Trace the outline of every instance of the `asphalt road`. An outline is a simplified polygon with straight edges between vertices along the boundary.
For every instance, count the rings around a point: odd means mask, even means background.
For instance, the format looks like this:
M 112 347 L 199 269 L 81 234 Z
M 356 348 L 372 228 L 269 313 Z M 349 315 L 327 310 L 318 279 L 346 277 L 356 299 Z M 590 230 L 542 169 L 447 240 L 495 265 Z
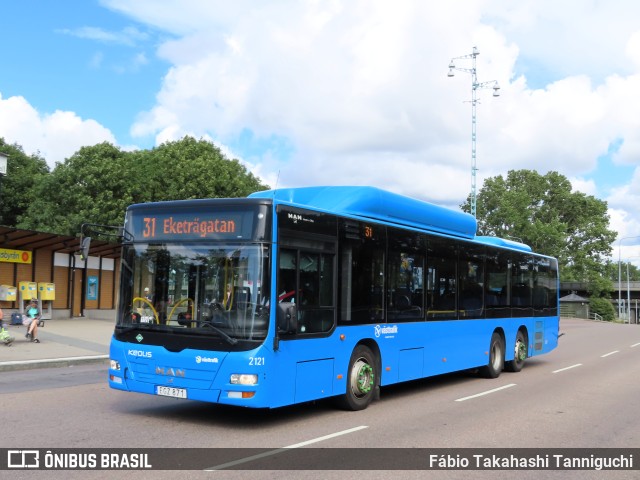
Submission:
M 105 383 L 105 366 L 88 366 L 1 373 L 0 378 L 0 404 L 7 417 L 3 424 L 0 446 L 6 448 L 117 448 L 236 448 L 265 450 L 271 459 L 283 454 L 282 447 L 334 448 L 343 455 L 347 448 L 357 448 L 356 455 L 373 455 L 393 449 L 474 448 L 586 448 L 607 447 L 640 448 L 640 325 L 621 325 L 562 319 L 560 347 L 549 355 L 528 359 L 522 373 L 505 373 L 490 381 L 465 372 L 384 388 L 380 400 L 361 413 L 336 410 L 331 402 L 317 402 L 270 411 L 250 411 L 202 403 L 113 391 Z M 342 478 L 355 475 L 373 478 L 438 478 L 449 479 L 490 478 L 638 479 L 640 471 L 427 471 L 279 471 L 252 470 L 217 472 L 127 472 L 126 478 L 294 478 Z M 18 472 L 13 478 L 119 478 L 120 472 Z M 424 450 L 395 450 L 400 455 L 423 454 Z

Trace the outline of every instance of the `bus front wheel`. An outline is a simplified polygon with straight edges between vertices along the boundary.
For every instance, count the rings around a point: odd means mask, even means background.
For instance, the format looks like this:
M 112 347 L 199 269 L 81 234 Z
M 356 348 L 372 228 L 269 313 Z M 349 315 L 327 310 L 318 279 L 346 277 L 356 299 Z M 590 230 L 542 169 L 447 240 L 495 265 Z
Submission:
M 483 376 L 487 378 L 498 378 L 504 367 L 504 343 L 501 336 L 498 332 L 493 332 L 491 339 L 489 353 L 489 360 L 487 365 L 482 370 Z
M 350 359 L 347 380 L 346 393 L 340 399 L 340 403 L 343 408 L 354 411 L 366 409 L 372 401 L 376 393 L 378 386 L 378 379 L 376 370 L 377 366 L 376 357 L 369 348 L 363 345 L 358 345 L 354 350 Z

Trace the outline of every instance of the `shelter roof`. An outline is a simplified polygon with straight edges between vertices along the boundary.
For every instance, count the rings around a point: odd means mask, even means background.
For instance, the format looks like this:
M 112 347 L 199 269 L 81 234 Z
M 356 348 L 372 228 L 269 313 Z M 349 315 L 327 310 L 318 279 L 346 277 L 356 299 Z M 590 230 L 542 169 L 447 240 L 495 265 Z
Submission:
M 560 302 L 589 302 L 587 301 L 589 300 L 574 293 L 573 293 L 570 294 L 560 298 Z
M 80 237 L 67 236 L 63 235 L 19 229 L 11 227 L 0 226 L 0 248 L 34 251 L 39 250 L 47 250 L 69 254 L 73 254 L 80 250 Z M 121 251 L 121 244 L 92 239 L 89 251 L 90 256 L 120 259 Z

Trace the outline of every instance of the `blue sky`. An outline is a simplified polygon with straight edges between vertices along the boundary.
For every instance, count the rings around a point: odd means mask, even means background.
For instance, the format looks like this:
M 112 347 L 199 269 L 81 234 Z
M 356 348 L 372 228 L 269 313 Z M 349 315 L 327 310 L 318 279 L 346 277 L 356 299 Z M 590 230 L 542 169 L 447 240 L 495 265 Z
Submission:
M 498 80 L 502 90 L 499 99 L 481 91 L 477 122 L 478 186 L 487 177 L 506 174 L 510 169 L 556 170 L 568 177 L 576 189 L 608 201 L 612 226 L 623 238 L 640 234 L 640 170 L 640 23 L 640 5 L 630 0 L 599 2 L 535 0 L 431 1 L 282 0 L 271 2 L 202 0 L 33 0 L 21 2 L 2 1 L 3 39 L 0 45 L 0 137 L 23 146 L 27 153 L 40 152 L 52 167 L 83 146 L 107 140 L 125 149 L 147 148 L 188 134 L 214 142 L 231 157 L 239 159 L 270 185 L 368 184 L 453 207 L 463 202 L 470 190 L 470 76 L 462 73 L 447 79 L 448 61 L 478 48 L 478 81 Z M 640 245 L 626 249 L 624 254 L 640 256 Z
M 91 0 L 67 0 L 60 2 L 35 0 L 22 2 L 2 2 L 3 17 L 10 20 L 3 23 L 3 38 L 14 40 L 2 42 L 0 50 L 4 65 L 0 87 L 3 99 L 14 95 L 23 96 L 39 111 L 69 110 L 86 119 L 91 118 L 108 127 L 123 144 L 133 143 L 128 131 L 131 123 L 138 112 L 153 105 L 154 99 L 169 64 L 158 58 L 155 51 L 162 33 L 101 6 L 98 2 Z

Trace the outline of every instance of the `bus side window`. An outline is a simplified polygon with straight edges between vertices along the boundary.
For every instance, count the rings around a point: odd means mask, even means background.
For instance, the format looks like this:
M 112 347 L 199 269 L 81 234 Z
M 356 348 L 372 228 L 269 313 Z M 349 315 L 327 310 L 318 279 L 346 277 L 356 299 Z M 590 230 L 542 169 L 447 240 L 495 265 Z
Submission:
M 418 234 L 398 231 L 390 228 L 388 232 L 387 277 L 386 285 L 387 293 L 386 297 L 387 301 L 386 309 L 388 320 L 416 320 L 423 317 L 423 300 L 424 244 L 424 237 Z
M 295 303 L 296 297 L 295 299 L 297 279 L 296 266 L 298 262 L 296 250 L 282 248 L 279 252 L 279 263 L 277 287 L 277 301 L 280 303 L 284 302 L 291 303 Z
M 427 284 L 428 294 L 433 303 L 427 313 L 427 319 L 458 319 L 457 303 L 458 285 L 456 272 L 457 270 L 457 245 L 449 241 L 438 239 L 430 239 L 428 243 L 427 266 Z
M 296 312 L 295 331 L 288 333 L 307 334 L 328 332 L 333 328 L 335 319 L 335 290 L 334 286 L 335 254 L 294 248 L 282 248 L 279 253 L 278 290 L 277 302 L 280 306 L 278 310 L 282 318 L 287 317 L 283 312 Z M 325 251 L 330 251 L 334 244 L 324 243 L 315 243 L 306 248 L 316 247 Z M 295 310 L 289 310 L 281 304 L 295 305 Z
M 335 255 L 331 254 L 309 253 L 304 252 L 301 256 L 299 279 L 300 278 L 299 298 L 298 303 L 299 333 L 319 333 L 328 332 L 333 326 L 335 316 L 333 280 L 334 263 Z
M 460 298 L 459 302 L 460 314 L 460 318 L 484 318 L 485 314 L 484 304 L 485 264 L 485 247 L 475 245 L 465 242 L 460 242 L 459 247 L 459 261 L 458 266 L 459 292 Z
M 385 232 L 384 228 L 376 226 L 370 226 L 364 236 L 361 231 L 361 223 L 346 220 L 342 226 L 339 262 L 341 266 L 340 271 L 340 322 L 364 323 L 382 321 L 384 317 L 384 298 Z

